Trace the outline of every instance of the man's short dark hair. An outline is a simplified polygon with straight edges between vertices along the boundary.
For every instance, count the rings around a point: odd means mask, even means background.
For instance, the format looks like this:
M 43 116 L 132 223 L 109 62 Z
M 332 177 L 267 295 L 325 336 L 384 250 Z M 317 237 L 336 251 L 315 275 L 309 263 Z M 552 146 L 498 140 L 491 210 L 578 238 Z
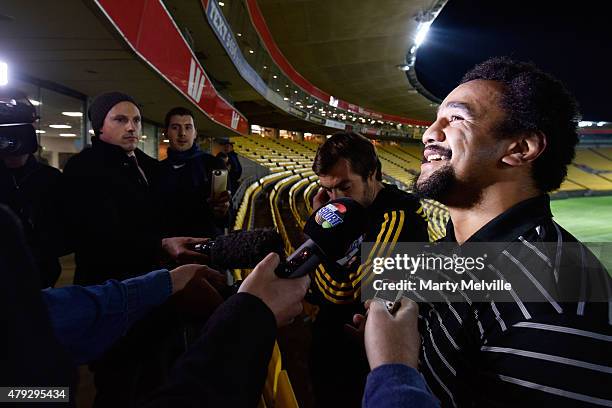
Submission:
M 340 132 L 333 135 L 322 144 L 318 149 L 312 167 L 313 171 L 318 175 L 324 175 L 329 173 L 333 166 L 337 164 L 339 160 L 346 159 L 349 163 L 352 171 L 361 176 L 365 182 L 372 173 L 376 173 L 376 179 L 380 181 L 382 178 L 381 166 L 373 143 L 367 138 L 359 134 L 352 132 Z
M 170 110 L 167 113 L 164 120 L 164 129 L 168 129 L 170 122 L 171 117 L 176 115 L 177 116 L 191 116 L 195 121 L 192 111 L 184 107 L 175 107 Z
M 577 125 L 579 115 L 577 102 L 561 82 L 530 63 L 518 62 L 506 57 L 495 57 L 477 65 L 463 76 L 461 84 L 474 80 L 488 80 L 497 81 L 503 84 L 501 107 L 506 114 L 506 118 L 499 126 L 498 130 L 502 137 L 510 137 L 523 132 L 541 131 L 546 137 L 547 145 L 544 151 L 533 163 L 533 177 L 537 188 L 546 193 L 559 188 L 567 173 L 567 167 L 575 157 L 575 147 L 578 142 Z

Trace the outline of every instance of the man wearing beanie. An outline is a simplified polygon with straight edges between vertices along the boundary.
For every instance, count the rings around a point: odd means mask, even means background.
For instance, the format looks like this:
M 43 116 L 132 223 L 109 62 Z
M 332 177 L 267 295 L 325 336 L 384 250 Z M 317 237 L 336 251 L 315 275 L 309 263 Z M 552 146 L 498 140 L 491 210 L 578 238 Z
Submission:
M 223 161 L 201 150 L 196 142 L 197 133 L 192 112 L 184 107 L 177 107 L 170 110 L 165 116 L 165 132 L 170 144 L 168 148 L 168 158 L 162 162 L 161 187 L 165 200 L 164 218 L 166 222 L 165 233 L 170 236 L 203 236 L 212 238 L 223 233 L 223 228 L 228 226 L 229 194 L 226 192 L 216 197 L 211 197 L 211 186 L 212 170 L 217 169 L 227 169 Z
M 68 245 L 74 249 L 76 262 L 75 283 L 81 285 L 101 284 L 109 279 L 123 280 L 158 269 L 163 251 L 175 259 L 205 262 L 201 255 L 189 250 L 188 246 L 203 240 L 191 238 L 173 238 L 163 239 L 160 225 L 161 207 L 156 191 L 159 174 L 159 163 L 137 148 L 141 133 L 141 112 L 133 97 L 119 92 L 109 92 L 98 96 L 91 105 L 88 113 L 95 134 L 92 138 L 92 146 L 70 158 L 64 169 L 62 194 Z M 165 364 L 159 362 L 160 356 L 156 352 L 164 326 L 158 314 L 139 323 L 112 349 L 99 361 L 91 366 L 95 374 L 96 406 L 131 406 L 146 393 L 163 382 L 165 375 Z

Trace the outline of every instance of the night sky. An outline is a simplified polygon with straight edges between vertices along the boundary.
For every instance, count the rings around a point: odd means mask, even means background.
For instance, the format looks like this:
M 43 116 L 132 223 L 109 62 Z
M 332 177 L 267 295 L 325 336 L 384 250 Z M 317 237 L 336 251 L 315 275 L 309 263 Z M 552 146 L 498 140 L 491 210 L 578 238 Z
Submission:
M 531 1 L 463 0 L 450 0 L 432 25 L 426 40 L 417 51 L 416 70 L 420 82 L 435 95 L 443 99 L 457 84 L 464 73 L 475 64 L 491 56 L 506 55 L 519 60 L 531 61 L 564 82 L 577 99 L 584 120 L 599 121 L 612 121 L 612 27 L 609 14 L 603 9 L 607 2 L 586 1 L 570 2 L 541 0 Z

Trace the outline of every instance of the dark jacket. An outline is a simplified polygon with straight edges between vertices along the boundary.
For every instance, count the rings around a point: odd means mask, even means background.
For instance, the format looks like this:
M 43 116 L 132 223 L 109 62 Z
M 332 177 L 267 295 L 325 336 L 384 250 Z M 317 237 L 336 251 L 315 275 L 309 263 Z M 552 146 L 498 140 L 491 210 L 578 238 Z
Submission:
M 68 355 L 55 338 L 40 292 L 40 281 L 33 257 L 27 245 L 19 220 L 6 206 L 0 205 L 0 277 L 2 281 L 0 288 L 0 323 L 5 327 L 0 342 L 0 384 L 7 386 L 70 386 L 75 380 L 74 371 Z
M 239 158 L 236 152 L 232 151 L 227 154 L 230 167 L 229 175 L 230 189 L 233 193 L 236 191 L 239 185 L 239 180 L 242 174 L 242 166 L 240 162 Z
M 38 162 L 34 156 L 30 154 L 24 166 L 16 169 L 9 169 L 0 160 L 0 203 L 6 204 L 19 218 L 24 227 L 27 243 L 35 258 L 38 269 L 41 274 L 41 287 L 53 286 L 61 273 L 61 267 L 58 260 L 63 251 L 60 245 L 59 232 L 62 228 L 58 222 L 58 194 L 59 182 L 61 175 L 60 171 L 52 167 Z
M 223 233 L 223 228 L 228 225 L 228 219 L 216 220 L 207 201 L 211 194 L 211 173 L 213 169 L 226 169 L 225 165 L 222 160 L 202 151 L 198 151 L 185 160 L 170 158 L 161 162 L 162 170 L 160 180 L 160 189 L 164 204 L 163 219 L 165 236 L 176 236 L 213 237 Z
M 159 168 L 158 162 L 137 149 L 135 153 L 139 166 L 145 174 L 149 184 L 141 182 L 140 173 L 128 156 L 120 147 L 103 142 L 94 137 L 92 141 L 93 145 L 74 156 L 67 162 L 63 174 L 62 191 L 65 223 L 68 228 L 68 240 L 75 253 L 76 266 L 75 283 L 84 285 L 101 283 L 112 278 L 121 280 L 146 273 L 154 269 L 161 246 L 160 219 L 162 215 L 155 192 Z
M 155 407 L 254 407 L 258 404 L 263 387 L 276 336 L 276 322 L 273 314 L 263 301 L 253 295 L 245 293 L 238 293 L 230 298 L 218 308 L 208 321 L 199 339 L 184 355 L 177 363 L 165 385 L 144 406 L 148 408 Z

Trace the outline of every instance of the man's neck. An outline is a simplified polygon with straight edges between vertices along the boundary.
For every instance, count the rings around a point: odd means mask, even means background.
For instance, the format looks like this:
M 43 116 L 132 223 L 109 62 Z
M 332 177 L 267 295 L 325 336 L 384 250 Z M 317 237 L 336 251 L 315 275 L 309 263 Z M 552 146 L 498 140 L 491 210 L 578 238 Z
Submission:
M 371 202 L 367 206 L 372 205 L 372 204 L 380 192 L 384 187 L 384 185 L 382 182 L 378 181 L 377 180 L 374 184 L 372 191 L 371 200 Z
M 484 190 L 478 203 L 469 208 L 448 207 L 453 226 L 456 241 L 461 244 L 466 241 L 489 222 L 515 205 L 530 198 L 536 197 L 542 193 L 534 188 L 527 188 L 520 186 L 513 182 L 506 183 L 500 182 L 489 187 Z
M 4 163 L 5 166 L 10 169 L 15 169 L 23 167 L 26 163 L 29 156 L 28 154 L 24 154 L 26 155 L 13 156 L 9 156 L 5 157 L 2 159 Z

